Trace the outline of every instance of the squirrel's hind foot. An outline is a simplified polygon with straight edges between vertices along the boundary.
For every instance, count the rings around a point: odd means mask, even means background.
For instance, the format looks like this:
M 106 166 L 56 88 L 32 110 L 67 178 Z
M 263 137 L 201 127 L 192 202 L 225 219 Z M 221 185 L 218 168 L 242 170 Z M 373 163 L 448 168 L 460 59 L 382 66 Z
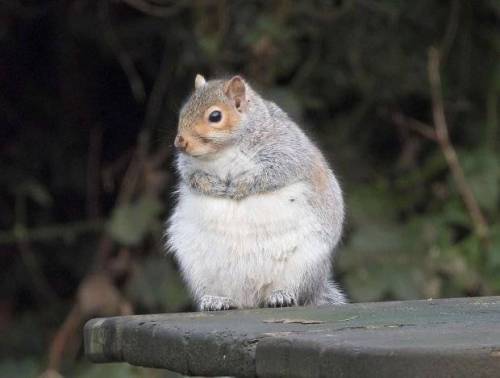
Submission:
M 208 295 L 203 295 L 199 302 L 199 307 L 200 311 L 215 311 L 228 310 L 237 308 L 236 303 L 231 299 L 227 297 L 216 296 Z
M 274 290 L 271 294 L 267 299 L 266 303 L 267 307 L 288 307 L 297 305 L 297 301 L 294 295 L 286 291 L 282 290 Z

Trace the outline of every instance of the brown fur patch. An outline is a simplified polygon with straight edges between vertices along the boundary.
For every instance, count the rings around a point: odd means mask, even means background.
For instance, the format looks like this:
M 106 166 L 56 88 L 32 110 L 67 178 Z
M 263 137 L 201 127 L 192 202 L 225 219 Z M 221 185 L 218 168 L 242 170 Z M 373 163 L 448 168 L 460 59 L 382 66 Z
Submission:
M 324 192 L 328 186 L 329 177 L 327 168 L 325 163 L 322 157 L 318 155 L 315 160 L 315 164 L 311 173 L 312 174 L 311 178 L 314 185 L 320 192 Z
M 225 134 L 229 137 L 241 119 L 241 115 L 234 108 L 227 104 L 221 102 L 213 105 L 205 111 L 202 117 L 196 121 L 191 127 L 181 128 L 180 133 L 187 143 L 186 152 L 192 155 L 202 155 L 215 152 L 219 150 L 224 145 L 223 141 L 224 137 L 220 134 Z M 212 123 L 208 121 L 209 114 L 213 111 L 215 107 L 223 113 L 223 120 L 218 124 Z M 210 141 L 213 136 L 217 136 L 217 141 Z
M 185 152 L 191 155 L 196 156 L 200 156 L 209 153 L 215 152 L 216 150 L 215 146 L 210 143 L 204 143 L 202 139 L 199 138 L 192 135 L 187 135 L 183 137 L 187 142 L 186 149 L 185 147 Z
M 196 123 L 194 128 L 196 133 L 200 136 L 209 138 L 211 134 L 216 133 L 222 131 L 230 133 L 235 127 L 237 125 L 241 118 L 240 114 L 232 107 L 227 104 L 221 102 L 213 105 L 204 112 L 203 118 Z M 219 124 L 213 124 L 208 121 L 209 114 L 212 112 L 214 107 L 217 107 L 221 111 L 223 115 L 223 121 Z
M 224 88 L 224 92 L 234 103 L 239 110 L 241 105 L 245 103 L 246 98 L 245 94 L 246 90 L 245 84 L 242 78 L 238 76 L 234 76 L 229 82 L 227 82 Z

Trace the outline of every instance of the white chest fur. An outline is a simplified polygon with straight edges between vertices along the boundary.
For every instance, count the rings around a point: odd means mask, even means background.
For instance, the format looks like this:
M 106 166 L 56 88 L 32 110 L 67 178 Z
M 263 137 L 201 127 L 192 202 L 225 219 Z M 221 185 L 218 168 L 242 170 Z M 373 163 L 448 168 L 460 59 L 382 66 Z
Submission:
M 186 187 L 181 187 L 179 201 L 170 222 L 168 233 L 170 246 L 175 253 L 185 277 L 196 297 L 206 294 L 230 297 L 244 307 L 254 306 L 266 295 L 278 285 L 277 278 L 282 280 L 295 273 L 294 269 L 301 269 L 301 263 L 297 258 L 312 260 L 311 253 L 329 254 L 328 246 L 319 245 L 318 233 L 321 227 L 307 200 L 310 196 L 308 183 L 299 182 L 288 186 L 277 191 L 249 197 L 240 201 L 212 197 L 196 194 Z

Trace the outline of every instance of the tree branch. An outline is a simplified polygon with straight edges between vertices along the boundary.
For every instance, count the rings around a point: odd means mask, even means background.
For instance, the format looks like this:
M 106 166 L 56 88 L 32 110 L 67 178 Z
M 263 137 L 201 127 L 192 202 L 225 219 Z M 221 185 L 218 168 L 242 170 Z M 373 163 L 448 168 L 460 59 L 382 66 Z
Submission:
M 123 71 L 127 77 L 132 93 L 136 101 L 142 104 L 144 101 L 146 96 L 144 83 L 135 65 L 135 63 L 129 54 L 123 47 L 121 42 L 112 25 L 110 18 L 108 0 L 101 0 L 99 14 L 103 26 L 105 39 L 112 50 L 114 52 Z
M 459 24 L 460 8 L 461 7 L 460 0 L 453 0 L 451 5 L 451 9 L 446 30 L 440 49 L 440 59 L 441 65 L 443 65 L 448 56 L 451 49 L 455 40 Z
M 483 242 L 487 242 L 489 228 L 486 220 L 480 208 L 472 190 L 466 179 L 462 166 L 460 164 L 456 151 L 451 142 L 449 136 L 444 109 L 440 71 L 440 54 L 438 50 L 430 47 L 428 61 L 428 73 L 430 85 L 432 102 L 432 112 L 437 141 L 449 167 L 458 190 L 473 223 L 475 231 Z
M 0 245 L 13 244 L 22 241 L 40 241 L 56 239 L 72 239 L 82 234 L 92 232 L 97 232 L 102 230 L 104 226 L 104 221 L 100 220 L 94 220 L 90 221 L 84 221 L 67 224 L 60 224 L 48 226 L 44 226 L 30 229 L 28 228 L 17 228 L 7 231 L 0 231 Z
M 156 17 L 161 17 L 165 18 L 173 15 L 179 11 L 186 2 L 184 1 L 179 1 L 174 5 L 166 6 L 153 3 L 147 0 L 121 0 L 125 3 L 131 7 L 145 14 Z
M 418 133 L 422 136 L 428 139 L 433 141 L 437 141 L 436 131 L 430 126 L 422 122 L 412 118 L 408 117 L 401 113 L 397 112 L 397 113 L 392 114 L 392 120 L 397 126 L 405 127 Z

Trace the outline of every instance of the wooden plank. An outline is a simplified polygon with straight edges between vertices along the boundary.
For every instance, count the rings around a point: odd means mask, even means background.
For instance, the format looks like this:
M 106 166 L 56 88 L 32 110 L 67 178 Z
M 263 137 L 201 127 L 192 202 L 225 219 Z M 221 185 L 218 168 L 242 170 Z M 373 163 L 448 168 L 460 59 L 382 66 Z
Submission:
M 314 377 L 500 377 L 500 297 L 484 297 L 414 301 L 367 303 L 332 306 L 195 313 L 147 315 L 92 319 L 85 325 L 85 351 L 89 359 L 95 362 L 111 362 L 122 361 L 137 365 L 167 369 L 188 375 L 203 375 Z

